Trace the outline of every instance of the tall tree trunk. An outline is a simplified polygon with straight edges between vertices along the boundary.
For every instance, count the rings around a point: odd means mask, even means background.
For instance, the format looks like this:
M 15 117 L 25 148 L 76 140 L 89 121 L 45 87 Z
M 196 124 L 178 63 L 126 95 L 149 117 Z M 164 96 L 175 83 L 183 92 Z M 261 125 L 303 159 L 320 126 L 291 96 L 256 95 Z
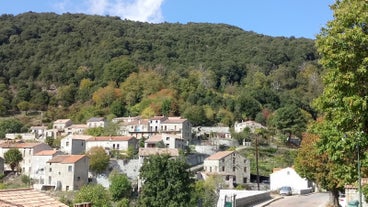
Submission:
M 339 207 L 339 190 L 337 189 L 332 189 L 330 192 L 330 203 L 331 203 L 333 207 Z

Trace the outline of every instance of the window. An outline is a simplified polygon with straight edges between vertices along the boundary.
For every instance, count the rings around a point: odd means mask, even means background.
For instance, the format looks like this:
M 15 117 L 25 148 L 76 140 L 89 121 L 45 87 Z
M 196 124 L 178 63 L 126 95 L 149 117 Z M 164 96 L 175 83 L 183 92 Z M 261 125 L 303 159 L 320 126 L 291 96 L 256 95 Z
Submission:
M 248 162 L 246 161 L 248 160 L 244 159 L 244 163 Z
M 244 172 L 247 172 L 247 167 L 244 167 Z
M 113 144 L 113 149 L 115 149 L 115 144 Z
M 121 148 L 120 147 L 118 143 L 117 145 L 117 149 Z
M 72 166 L 68 166 L 68 172 L 72 172 Z
M 236 160 L 235 156 L 234 158 L 233 156 L 233 164 L 235 164 Z
M 210 167 L 210 172 L 212 172 L 212 167 Z
M 234 166 L 233 168 L 233 172 L 235 172 L 236 168 Z
M 224 173 L 225 169 L 225 166 L 222 166 L 222 170 Z
M 69 146 L 69 142 L 67 140 L 66 145 L 67 146 Z
M 247 183 L 247 177 L 243 177 L 243 183 Z
M 49 172 L 52 172 L 52 168 L 49 168 Z
M 69 189 L 69 186 L 66 186 L 66 191 L 70 190 Z
M 227 182 L 229 179 L 229 175 L 227 175 L 225 179 Z
M 78 175 L 77 180 L 78 181 L 80 181 L 80 177 Z

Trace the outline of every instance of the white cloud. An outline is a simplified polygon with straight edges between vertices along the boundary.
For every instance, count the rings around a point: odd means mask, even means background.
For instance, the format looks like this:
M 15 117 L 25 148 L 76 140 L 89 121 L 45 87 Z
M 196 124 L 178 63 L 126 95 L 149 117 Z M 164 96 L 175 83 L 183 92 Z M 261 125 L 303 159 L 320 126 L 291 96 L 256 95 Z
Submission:
M 163 21 L 163 18 L 161 10 L 161 6 L 164 0 L 90 0 L 78 1 L 78 4 L 74 3 L 77 1 L 64 0 L 54 5 L 61 13 L 69 12 L 70 13 L 83 13 L 101 15 L 119 16 L 123 19 L 128 19 L 137 21 L 157 23 Z

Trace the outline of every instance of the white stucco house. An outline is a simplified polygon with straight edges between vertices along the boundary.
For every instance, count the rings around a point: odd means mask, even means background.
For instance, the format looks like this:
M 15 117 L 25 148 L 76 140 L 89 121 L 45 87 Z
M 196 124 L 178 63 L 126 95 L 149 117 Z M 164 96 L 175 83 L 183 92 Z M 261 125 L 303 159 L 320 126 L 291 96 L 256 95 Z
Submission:
M 69 134 L 61 140 L 60 146 L 60 150 L 65 153 L 68 154 L 73 154 L 78 155 L 82 154 L 86 152 L 86 140 L 87 140 L 93 137 L 94 136 L 88 135 L 81 135 Z
M 106 118 L 100 117 L 93 117 L 87 120 L 87 127 L 89 128 L 93 128 L 102 127 L 102 128 L 106 127 L 107 123 L 105 119 Z
M 5 142 L 0 144 L 0 157 L 4 158 L 4 155 L 9 149 L 16 148 L 22 153 L 23 160 L 19 163 L 19 167 L 22 173 L 28 175 L 32 172 L 32 156 L 41 151 L 46 150 L 52 150 L 52 148 L 48 145 L 44 143 L 29 142 L 15 142 L 11 141 L 9 142 Z M 9 166 L 7 165 L 6 164 L 5 169 L 6 170 L 10 170 Z
M 183 139 L 178 135 L 167 134 L 163 133 L 162 135 L 161 133 L 159 134 L 154 135 L 150 136 L 146 141 L 145 139 L 145 148 L 149 148 L 162 147 L 171 148 L 184 149 L 186 145 L 186 141 Z M 162 145 L 164 146 L 159 146 Z
M 270 177 L 270 188 L 271 192 L 272 190 L 276 191 L 283 186 L 289 186 L 292 188 L 293 194 L 302 194 L 311 192 L 313 189 L 313 183 L 304 178 L 303 178 L 291 167 L 281 169 L 279 168 L 274 169 L 272 174 L 271 172 Z
M 59 155 L 52 158 L 51 160 L 47 161 L 45 176 L 46 178 L 44 186 L 53 186 L 57 190 L 65 191 L 74 190 L 78 190 L 84 185 L 88 183 L 88 179 L 89 161 L 88 157 L 84 155 Z
M 86 140 L 86 152 L 90 150 L 93 147 L 103 147 L 106 151 L 114 150 L 126 151 L 130 148 L 129 147 L 133 148 L 137 148 L 137 142 L 138 142 L 136 138 L 132 136 L 100 136 L 96 137 L 92 137 Z
M 47 161 L 51 160 L 54 157 L 62 154 L 62 152 L 57 150 L 44 150 L 34 154 L 31 159 L 31 172 L 29 176 L 33 179 L 34 187 L 36 189 L 42 190 L 41 189 L 43 183 L 44 185 L 46 179 L 45 174 Z

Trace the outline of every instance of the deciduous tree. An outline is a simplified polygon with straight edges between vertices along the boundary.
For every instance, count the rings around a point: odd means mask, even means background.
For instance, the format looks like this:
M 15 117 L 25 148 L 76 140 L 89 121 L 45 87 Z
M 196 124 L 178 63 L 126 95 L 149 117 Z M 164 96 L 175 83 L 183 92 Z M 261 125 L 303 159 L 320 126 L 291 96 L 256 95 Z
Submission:
M 187 165 L 183 159 L 173 159 L 168 155 L 155 155 L 146 159 L 140 171 L 140 175 L 143 181 L 142 191 L 139 198 L 139 206 L 146 207 L 159 207 L 163 206 L 174 207 L 186 207 L 190 201 L 190 196 L 193 189 L 193 181 L 190 173 L 187 169 Z
M 131 183 L 128 178 L 125 174 L 119 174 L 118 172 L 114 171 L 110 174 L 109 178 L 110 182 L 109 190 L 113 200 L 116 201 L 117 201 L 123 198 L 129 198 L 132 190 Z
M 98 174 L 103 172 L 108 166 L 110 157 L 109 156 L 105 151 L 103 147 L 93 147 L 85 154 L 89 157 L 90 161 L 90 170 L 95 173 Z
M 91 202 L 94 207 L 111 207 L 111 198 L 108 191 L 101 185 L 99 184 L 91 184 L 83 186 L 82 187 L 75 195 L 74 203 L 76 203 Z
M 324 88 L 322 95 L 316 100 L 315 105 L 323 119 L 322 123 L 316 128 L 315 132 L 320 138 L 318 145 L 319 150 L 327 153 L 328 159 L 338 164 L 339 168 L 330 171 L 340 183 L 332 188 L 328 188 L 328 190 L 334 190 L 334 188 L 355 182 L 358 178 L 357 165 L 357 152 L 364 163 L 366 159 L 365 153 L 368 147 L 368 115 L 367 111 L 368 105 L 368 85 L 365 83 L 368 78 L 368 49 L 368 28 L 367 24 L 368 20 L 368 5 L 366 1 L 360 0 L 341 0 L 332 5 L 334 13 L 334 19 L 328 22 L 325 28 L 322 29 L 316 40 L 317 48 L 321 56 L 320 63 L 324 68 L 325 72 L 323 76 Z M 358 145 L 360 150 L 356 151 Z

